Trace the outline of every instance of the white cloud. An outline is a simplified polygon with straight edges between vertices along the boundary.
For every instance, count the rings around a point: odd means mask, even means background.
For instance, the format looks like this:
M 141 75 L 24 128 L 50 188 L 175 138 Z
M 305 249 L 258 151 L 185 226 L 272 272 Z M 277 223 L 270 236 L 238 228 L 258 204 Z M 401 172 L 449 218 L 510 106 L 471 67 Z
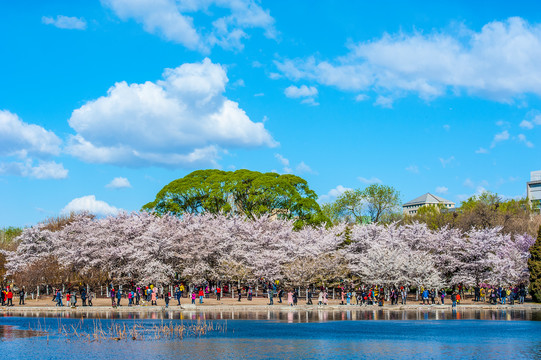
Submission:
M 364 101 L 370 98 L 369 97 L 369 96 L 365 94 L 360 94 L 355 97 L 355 101 L 359 102 Z
M 527 120 L 523 120 L 520 124 L 519 126 L 525 128 L 529 129 L 533 129 L 534 127 L 533 123 L 532 122 Z
M 245 83 L 243 79 L 239 79 L 233 83 L 233 87 L 245 87 Z
M 37 178 L 38 179 L 61 179 L 66 178 L 68 174 L 68 170 L 64 169 L 63 165 L 52 161 L 46 161 L 45 159 L 59 154 L 61 150 L 60 146 L 62 142 L 52 131 L 49 131 L 40 126 L 23 122 L 17 115 L 7 111 L 0 111 L 0 156 L 9 159 L 8 161 L 0 162 L 0 174 Z M 37 165 L 34 164 L 34 156 L 39 159 Z
M 523 143 L 529 148 L 533 148 L 534 146 L 534 144 L 528 140 L 524 134 L 519 134 L 518 136 L 518 140 Z
M 87 21 L 83 18 L 71 17 L 60 15 L 59 14 L 56 18 L 44 16 L 42 18 L 42 24 L 52 25 L 58 28 L 63 29 L 68 29 L 85 30 L 87 26 Z
M 463 184 L 464 186 L 472 188 L 474 187 L 474 184 L 472 180 L 468 178 L 463 182 Z
M 444 168 L 451 164 L 455 159 L 455 157 L 454 156 L 450 156 L 450 157 L 446 159 L 444 158 L 439 158 L 439 160 L 443 168 Z
M 378 96 L 375 102 L 374 101 L 374 105 L 379 106 L 383 108 L 392 108 L 392 106 L 394 101 L 391 97 L 381 96 L 382 95 Z
M 539 114 L 534 116 L 529 120 L 524 119 L 520 124 L 520 128 L 521 127 L 532 130 L 535 126 L 540 125 L 541 125 L 541 115 Z
M 69 202 L 61 211 L 62 214 L 68 214 L 72 212 L 89 212 L 93 214 L 100 215 L 115 215 L 119 213 L 120 209 L 110 205 L 105 202 L 100 200 L 96 200 L 95 195 L 90 195 L 76 198 Z
M 132 186 L 131 185 L 127 178 L 121 177 L 115 177 L 110 183 L 105 186 L 108 188 L 118 189 L 125 188 L 129 188 Z
M 52 131 L 49 131 L 40 126 L 23 122 L 17 115 L 5 110 L 0 110 L 0 156 L 9 156 L 26 157 L 27 155 L 38 156 L 43 156 L 58 155 L 60 152 L 60 146 L 62 142 Z
M 411 165 L 407 167 L 406 166 L 406 171 L 413 173 L 419 173 L 419 169 L 417 165 Z
M 287 97 L 292 98 L 310 97 L 317 96 L 318 92 L 317 88 L 316 88 L 312 86 L 309 87 L 305 85 L 302 85 L 299 87 L 292 85 L 288 87 L 287 87 L 284 92 Z
M 339 185 L 335 188 L 330 190 L 327 194 L 319 196 L 319 201 L 322 202 L 327 202 L 336 198 L 343 194 L 344 192 L 353 190 L 353 189 L 345 187 L 341 185 Z
M 436 187 L 436 193 L 441 194 L 447 194 L 448 192 L 448 188 L 444 186 L 440 186 Z
M 283 168 L 283 173 L 288 174 L 292 173 L 292 169 L 290 167 L 290 160 L 284 157 L 280 154 L 276 153 L 275 156 L 276 159 L 282 164 Z M 279 171 L 273 170 L 273 172 L 277 172 Z
M 39 179 L 63 179 L 68 177 L 68 170 L 64 168 L 62 164 L 57 163 L 53 161 L 39 161 L 35 167 L 31 158 L 19 163 L 18 161 L 5 163 L 0 163 L 0 174 L 28 177 Z
M 363 183 L 368 184 L 380 184 L 383 182 L 378 178 L 374 177 L 370 178 L 358 177 L 358 180 Z
M 80 108 L 73 111 L 68 123 L 78 133 L 70 137 L 67 150 L 71 154 L 88 162 L 135 166 L 147 166 L 151 165 L 176 167 L 217 166 L 216 161 L 222 148 L 231 147 L 245 147 L 276 146 L 277 144 L 262 123 L 253 123 L 239 105 L 223 96 L 228 79 L 222 66 L 212 63 L 208 58 L 199 63 L 186 63 L 174 69 L 165 69 L 162 80 L 137 84 L 117 83 L 107 91 L 107 95 L 88 102 Z
M 488 191 L 487 190 L 485 187 L 481 186 L 477 186 L 476 191 L 476 195 L 480 195 Z
M 501 120 L 500 120 L 496 122 L 496 125 L 503 128 L 510 128 L 511 124 L 509 122 Z
M 497 144 L 498 143 L 509 139 L 510 135 L 508 131 L 506 130 L 505 130 L 500 133 L 497 133 L 494 137 L 491 146 L 491 148 L 494 148 Z
M 284 166 L 289 166 L 290 164 L 289 160 L 281 155 L 281 154 L 276 153 L 278 154 L 275 154 L 275 158 Z
M 486 149 L 482 147 L 479 148 L 479 149 L 475 151 L 475 153 L 480 154 L 486 154 L 490 152 Z
M 306 98 L 301 101 L 302 104 L 305 104 L 313 106 L 317 106 L 320 104 L 313 98 Z
M 541 56 L 541 24 L 531 24 L 518 17 L 512 17 L 504 21 L 495 21 L 485 24 L 479 32 L 462 28 L 446 33 L 442 31 L 389 34 L 384 34 L 381 38 L 349 45 L 349 53 L 330 61 L 317 59 L 313 56 L 303 59 L 288 59 L 274 62 L 283 75 L 292 80 L 308 80 L 347 91 L 374 91 L 388 99 L 407 92 L 418 94 L 421 98 L 429 99 L 446 94 L 460 94 L 464 92 L 499 101 L 508 102 L 527 93 L 541 95 L 541 68 L 538 63 Z
M 303 98 L 302 103 L 314 106 L 320 105 L 315 101 L 315 97 L 319 94 L 317 88 L 310 86 L 302 85 L 299 87 L 292 85 L 284 89 L 284 94 L 289 98 Z
M 293 173 L 293 169 L 290 165 L 290 161 L 286 158 L 280 154 L 276 153 L 275 157 L 281 164 L 283 166 L 282 173 L 289 174 Z M 303 161 L 301 161 L 295 168 L 295 173 L 301 174 L 304 173 L 309 173 L 314 174 L 315 172 Z M 279 173 L 278 171 L 274 170 L 271 171 Z
M 295 169 L 297 173 L 314 173 L 310 166 L 309 166 L 303 161 L 301 161 L 296 167 Z
M 206 52 L 212 47 L 217 45 L 225 49 L 239 50 L 243 48 L 242 40 L 248 37 L 244 30 L 250 28 L 262 28 L 265 32 L 265 36 L 269 38 L 276 38 L 276 32 L 274 25 L 274 19 L 270 16 L 270 12 L 262 8 L 256 0 L 238 0 L 234 1 L 214 0 L 197 1 L 189 0 L 102 0 L 102 4 L 110 8 L 117 16 L 123 20 L 133 19 L 142 25 L 145 31 L 162 36 L 164 39 L 181 44 L 190 49 L 195 49 Z M 199 31 L 203 27 L 194 25 L 194 18 L 187 14 L 207 15 L 212 16 L 211 7 L 221 8 L 218 13 L 224 9 L 230 13 L 225 16 L 214 19 L 211 30 L 205 33 Z

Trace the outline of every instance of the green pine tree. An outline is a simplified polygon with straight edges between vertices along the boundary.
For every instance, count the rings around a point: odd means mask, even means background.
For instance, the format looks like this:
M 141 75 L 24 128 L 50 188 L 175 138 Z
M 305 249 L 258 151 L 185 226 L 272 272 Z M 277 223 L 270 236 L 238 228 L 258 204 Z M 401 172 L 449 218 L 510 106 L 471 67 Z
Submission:
M 537 302 L 541 302 L 541 226 L 540 226 L 535 244 L 530 248 L 530 253 L 531 255 L 528 261 L 528 266 L 530 274 L 530 294 L 532 295 L 533 301 Z

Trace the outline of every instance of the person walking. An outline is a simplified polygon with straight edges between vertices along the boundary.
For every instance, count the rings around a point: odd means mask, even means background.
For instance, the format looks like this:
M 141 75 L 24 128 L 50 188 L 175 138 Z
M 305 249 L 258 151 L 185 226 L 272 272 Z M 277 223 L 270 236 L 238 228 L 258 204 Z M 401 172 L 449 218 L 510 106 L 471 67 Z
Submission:
M 523 304 L 525 299 L 526 293 L 525 287 L 523 286 L 522 285 L 518 292 L 519 296 L 519 304 Z
M 92 301 L 94 297 L 94 294 L 92 290 L 90 290 L 88 296 L 88 306 L 93 306 Z
M 182 282 L 179 288 L 180 294 L 181 299 L 183 296 L 183 292 L 185 291 L 185 287 L 183 283 Z
M 87 306 L 87 294 L 85 289 L 84 288 L 81 290 L 81 294 L 82 306 L 85 307 Z
M 405 287 L 401 287 L 401 291 L 402 305 L 406 305 L 407 301 L 407 291 Z
M 181 293 L 180 288 L 177 288 L 175 295 L 176 298 L 178 303 L 177 305 L 180 306 L 181 304 L 180 300 L 181 298 Z
M 452 307 L 455 308 L 456 308 L 457 302 L 457 294 L 453 291 L 451 295 Z
M 445 290 L 442 288 L 440 292 L 441 304 L 444 305 L 444 302 L 446 294 Z
M 283 291 L 284 290 L 280 288 L 279 293 L 278 291 L 279 303 L 282 303 Z
M 168 308 L 169 304 L 170 297 L 170 293 L 166 291 L 164 295 L 165 307 Z
M 157 292 L 153 291 L 151 293 L 151 306 L 153 305 L 157 306 Z
M 26 288 L 22 287 L 19 293 L 20 300 L 19 301 L 19 305 L 25 305 L 25 298 L 26 292 L 25 294 L 25 289 Z
M 120 288 L 120 286 L 118 290 L 116 293 L 117 302 L 117 306 L 121 306 L 120 304 L 122 296 L 122 292 Z
M 199 294 L 198 292 L 199 298 L 199 303 L 202 304 L 203 302 L 204 294 L 203 287 L 200 287 L 199 290 Z
M 238 297 L 238 302 L 242 301 L 241 300 L 241 295 L 242 297 L 241 290 L 240 288 L 237 289 Z
M 13 293 L 11 289 L 12 288 L 8 288 L 7 293 L 7 306 L 13 306 L 13 301 L 12 303 L 13 297 Z
M 323 305 L 328 305 L 328 292 L 325 290 L 323 294 Z
M 216 289 L 216 297 L 217 301 L 220 301 L 221 297 L 221 288 L 219 285 Z M 180 306 L 180 301 L 179 304 Z
M 273 287 L 269 286 L 268 289 L 269 304 L 267 305 L 273 305 L 274 290 Z
M 115 295 L 116 295 L 114 287 L 112 287 L 110 291 L 110 297 L 112 302 L 112 306 L 113 308 L 117 306 L 116 305 L 115 299 L 116 299 Z
M 312 300 L 312 293 L 310 289 L 308 289 L 307 292 L 307 305 L 313 305 Z
M 428 289 L 424 289 L 422 293 L 422 297 L 423 305 L 425 305 L 425 301 L 426 301 L 426 305 L 429 305 L 429 291 Z
M 62 307 L 63 307 L 62 297 L 62 293 L 59 288 L 56 295 L 57 295 L 57 306 Z
M 190 302 L 194 305 L 195 305 L 196 295 L 195 291 L 196 290 L 192 291 L 191 298 L 192 301 Z
M 291 306 L 293 306 L 293 292 L 290 290 L 287 294 L 288 301 L 288 305 Z

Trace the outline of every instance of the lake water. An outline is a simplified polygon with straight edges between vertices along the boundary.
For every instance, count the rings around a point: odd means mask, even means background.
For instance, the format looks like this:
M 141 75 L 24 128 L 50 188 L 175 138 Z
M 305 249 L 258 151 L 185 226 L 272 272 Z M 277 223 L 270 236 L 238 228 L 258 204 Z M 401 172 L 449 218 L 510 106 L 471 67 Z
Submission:
M 529 310 L 465 310 L 454 312 L 446 310 L 391 311 L 379 310 L 324 311 L 185 312 L 113 313 L 96 314 L 92 313 L 64 313 L 58 314 L 29 312 L 0 317 L 0 348 L 3 354 L 11 354 L 18 359 L 136 359 L 140 358 L 167 359 L 175 357 L 187 357 L 200 359 L 285 358 L 317 358 L 342 359 L 357 358 L 380 359 L 402 358 L 409 359 L 475 358 L 492 359 L 540 359 L 541 353 L 541 312 Z M 58 328 L 76 329 L 77 333 L 93 333 L 98 323 L 101 328 L 137 326 L 147 330 L 165 325 L 170 326 L 208 324 L 217 330 L 201 335 L 186 336 L 182 339 L 162 338 L 155 340 L 112 340 L 90 341 L 78 337 L 59 335 Z M 47 337 L 42 331 L 49 331 Z

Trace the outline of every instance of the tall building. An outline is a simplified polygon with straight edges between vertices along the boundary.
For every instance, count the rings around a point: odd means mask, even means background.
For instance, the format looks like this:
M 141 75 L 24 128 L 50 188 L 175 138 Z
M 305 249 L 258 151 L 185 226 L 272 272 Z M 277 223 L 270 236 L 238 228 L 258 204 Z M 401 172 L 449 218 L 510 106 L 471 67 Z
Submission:
M 541 208 L 541 170 L 536 171 L 531 172 L 530 180 L 527 184 L 527 196 L 529 200 L 529 203 L 532 208 L 537 209 L 537 212 L 540 212 Z
M 418 209 L 424 206 L 436 206 L 439 210 L 440 206 L 447 209 L 455 209 L 455 203 L 432 194 L 427 193 L 404 204 L 403 205 L 403 211 L 405 215 L 414 215 L 417 213 Z

